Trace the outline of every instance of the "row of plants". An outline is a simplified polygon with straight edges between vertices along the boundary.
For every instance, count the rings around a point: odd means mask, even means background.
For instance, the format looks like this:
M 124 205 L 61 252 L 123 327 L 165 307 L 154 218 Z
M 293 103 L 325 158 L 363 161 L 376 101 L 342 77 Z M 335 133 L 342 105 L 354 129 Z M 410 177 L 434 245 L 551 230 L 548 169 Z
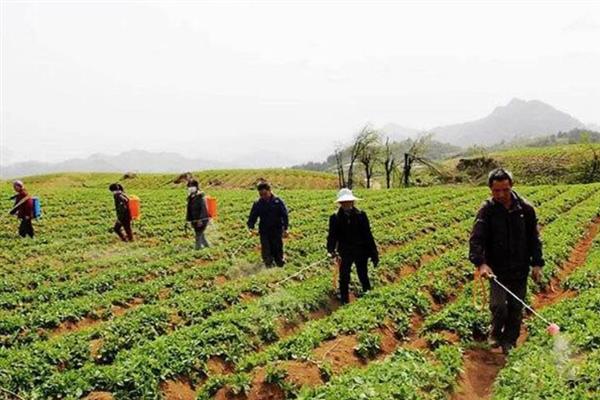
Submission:
M 220 274 L 227 273 L 231 266 L 227 260 L 216 261 L 209 266 L 205 265 L 198 265 L 191 267 L 180 268 L 178 273 L 170 274 L 168 268 L 173 262 L 181 264 L 189 260 L 189 254 L 182 254 L 161 263 L 154 262 L 147 266 L 136 268 L 129 268 L 115 276 L 108 274 L 101 274 L 97 280 L 83 281 L 83 285 L 90 284 L 97 289 L 90 294 L 56 302 L 45 302 L 40 306 L 31 308 L 31 313 L 23 312 L 22 308 L 3 315 L 3 322 L 0 326 L 0 331 L 4 334 L 10 336 L 3 342 L 7 345 L 13 337 L 20 339 L 30 339 L 32 335 L 23 335 L 24 330 L 31 332 L 40 327 L 48 328 L 56 326 L 61 322 L 67 320 L 75 321 L 84 316 L 99 318 L 104 314 L 111 304 L 123 304 L 135 298 L 140 298 L 147 302 L 155 302 L 163 288 L 173 288 L 177 291 L 182 291 L 186 288 L 208 290 L 213 286 L 212 282 L 206 282 L 202 285 L 197 284 L 196 280 L 207 280 Z M 306 254 L 314 254 L 320 246 L 315 246 L 314 236 L 297 240 L 296 246 L 290 246 L 287 251 L 291 254 L 295 264 L 302 265 Z M 138 269 L 146 273 L 151 270 L 159 278 L 137 282 L 135 278 L 141 276 Z M 71 282 L 66 282 L 63 287 L 71 288 L 70 292 L 78 293 L 85 293 L 90 287 L 82 288 Z M 128 275 L 133 274 L 132 283 L 127 282 L 113 283 L 118 279 Z M 400 227 L 387 232 L 399 232 Z M 411 225 L 418 226 L 419 220 Z M 293 251 L 297 246 L 298 254 Z
M 418 287 L 417 296 L 424 291 L 428 293 L 428 302 L 422 302 L 418 312 L 425 316 L 432 307 L 431 301 L 439 303 L 446 300 L 472 276 L 472 266 L 464 259 L 467 249 L 461 245 L 457 250 L 441 256 L 438 260 L 423 266 L 406 281 L 388 287 L 395 292 L 389 298 L 384 298 L 383 303 L 368 302 L 372 293 L 347 307 L 334 313 L 331 317 L 309 324 L 298 334 L 277 343 L 263 352 L 252 354 L 238 364 L 240 370 L 249 371 L 261 365 L 267 365 L 278 360 L 300 359 L 311 360 L 313 350 L 325 341 L 330 340 L 342 334 L 349 335 L 369 335 L 371 331 L 392 320 L 398 338 L 403 338 L 407 332 L 411 315 L 416 310 L 403 308 L 410 304 L 411 293 L 406 282 L 411 282 Z M 200 397 L 209 397 L 219 388 L 225 385 L 232 386 L 232 382 L 240 379 L 247 372 L 242 372 L 233 376 L 212 378 L 203 389 Z M 560 195 L 547 202 L 549 208 L 555 215 L 547 220 L 555 220 L 569 205 L 559 209 L 554 206 L 558 203 L 566 204 Z M 429 334 L 429 342 L 441 342 L 444 338 Z M 570 208 L 575 206 L 580 197 L 570 204 Z M 390 316 L 390 310 L 398 313 Z M 542 191 L 541 198 L 549 198 L 544 196 Z M 360 305 L 366 307 L 360 309 Z
M 548 320 L 555 321 L 560 325 L 561 333 L 557 336 L 548 336 L 546 323 L 531 318 L 528 323 L 528 338 L 525 344 L 511 354 L 506 367 L 501 370 L 494 386 L 494 399 L 534 398 L 579 399 L 597 399 L 600 391 L 600 283 L 596 280 L 574 298 L 566 299 L 554 305 L 543 309 L 542 314 Z M 596 253 L 590 260 L 596 264 L 592 267 L 596 269 L 599 261 Z
M 313 389 L 304 388 L 298 393 L 297 398 L 303 400 L 337 400 L 374 399 L 391 400 L 396 399 L 419 400 L 435 400 L 447 398 L 447 394 L 453 386 L 462 365 L 460 349 L 453 346 L 443 345 L 433 350 L 413 350 L 400 348 L 384 361 L 371 363 L 366 368 L 354 369 L 334 378 L 323 386 Z M 296 393 L 292 392 L 288 398 L 296 397 Z
M 46 388 L 43 395 L 53 397 L 62 386 L 59 382 L 70 382 L 66 387 L 91 390 L 95 387 L 109 386 L 110 390 L 132 398 L 154 396 L 158 394 L 158 382 L 165 377 L 197 371 L 210 357 L 219 356 L 234 361 L 244 353 L 252 353 L 262 343 L 278 340 L 276 321 L 280 318 L 291 320 L 307 315 L 310 311 L 322 308 L 329 302 L 333 294 L 328 270 L 252 302 L 235 306 L 226 312 L 213 315 L 201 323 L 180 328 L 170 335 L 160 336 L 155 340 L 119 354 L 111 366 L 98 366 L 87 362 L 81 369 L 59 373 L 52 365 L 47 365 L 44 373 L 30 374 L 30 366 L 40 367 L 39 358 L 29 362 L 22 371 L 16 371 L 16 375 L 34 380 L 29 387 Z M 423 239 L 414 243 L 420 243 L 420 251 L 414 251 L 416 245 L 409 244 L 404 251 L 415 259 L 433 247 L 430 241 Z M 431 235 L 445 240 L 445 245 L 455 240 L 455 236 L 442 230 Z M 113 373 L 118 373 L 107 383 L 99 377 L 111 377 Z M 15 387 L 15 380 L 6 382 L 7 387 Z M 51 384 L 46 380 L 52 369 L 56 371 L 50 378 Z M 384 256 L 381 265 L 386 265 Z M 187 353 L 185 357 L 180 356 Z
M 73 362 L 73 360 L 69 360 L 69 361 L 62 359 L 59 363 L 61 364 L 61 368 L 65 368 L 65 365 L 76 365 L 77 361 Z M 82 342 L 77 341 L 77 343 L 66 347 L 78 349 L 84 348 L 80 345 L 81 343 Z M 64 349 L 64 346 L 56 346 L 56 342 L 52 342 L 53 347 L 56 348 Z M 26 356 L 22 357 L 23 355 L 24 354 L 19 354 L 14 358 L 20 358 L 27 359 L 27 357 Z M 202 307 L 204 304 L 200 303 Z M 67 340 L 65 343 L 69 343 Z
M 567 259 L 576 243 L 586 232 L 590 222 L 600 214 L 600 190 L 568 211 L 557 211 L 554 218 L 546 217 L 553 220 L 542 230 L 542 235 L 546 265 L 544 269 L 544 282 L 549 282 L 558 272 L 561 266 Z M 450 306 L 426 319 L 424 325 L 424 332 L 433 332 L 443 330 L 455 332 L 462 339 L 467 342 L 487 335 L 489 316 L 489 311 L 485 305 L 481 304 L 482 295 L 481 290 L 489 291 L 487 281 L 482 289 L 471 283 L 466 286 Z M 541 289 L 530 280 L 530 295 Z
M 563 300 L 542 310 L 543 317 L 560 325 L 561 333 L 557 336 L 548 336 L 545 322 L 537 319 L 528 320 L 528 338 L 525 344 L 514 352 L 509 359 L 508 365 L 501 371 L 495 383 L 494 399 L 533 398 L 595 399 L 600 391 L 600 239 L 598 235 L 593 242 L 584 264 L 572 273 L 562 285 L 567 290 L 575 291 L 577 295 Z M 528 380 L 519 378 L 528 371 L 536 372 L 527 374 Z
M 425 253 L 428 246 L 425 245 L 419 249 L 414 251 L 413 257 L 419 257 Z M 297 317 L 298 312 L 292 307 L 289 313 L 289 318 L 293 319 Z M 431 216 L 429 216 L 429 219 L 421 217 L 416 217 L 417 220 L 423 222 L 431 223 Z M 325 295 L 321 295 L 321 298 L 330 298 L 331 294 L 330 292 Z M 281 308 L 279 309 L 284 311 L 280 312 L 276 315 L 282 314 L 286 314 L 288 311 Z M 157 315 L 164 319 L 165 312 L 164 314 L 159 313 L 155 315 Z M 61 368 L 65 367 L 59 362 L 53 365 L 57 365 Z M 449 223 L 454 220 L 451 217 L 446 220 Z M 330 282 L 329 278 L 323 280 L 323 282 L 327 281 L 328 284 Z M 319 250 L 315 249 L 311 250 L 311 254 Z M 428 213 L 423 213 L 422 215 L 432 214 L 430 210 Z M 289 301 L 286 301 L 286 305 L 290 303 Z M 465 203 L 469 204 L 467 203 L 473 199 L 465 202 Z M 299 284 L 298 287 L 302 286 L 302 284 Z M 471 216 L 473 210 L 471 208 Z M 457 216 L 453 218 L 458 218 Z M 443 221 L 443 217 L 441 220 Z M 464 214 L 467 215 L 467 213 Z M 296 286 L 296 284 L 293 285 Z M 163 335 L 157 335 L 162 336 Z M 113 357 L 115 356 L 110 356 Z

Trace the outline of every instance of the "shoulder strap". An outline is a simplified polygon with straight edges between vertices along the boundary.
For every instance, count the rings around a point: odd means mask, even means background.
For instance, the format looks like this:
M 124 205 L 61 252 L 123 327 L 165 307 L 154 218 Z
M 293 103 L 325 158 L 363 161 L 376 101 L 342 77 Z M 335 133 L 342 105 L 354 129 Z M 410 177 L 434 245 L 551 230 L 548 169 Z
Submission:
M 16 210 L 27 201 L 32 198 L 31 197 L 29 194 L 22 199 L 11 209 L 11 213 Z

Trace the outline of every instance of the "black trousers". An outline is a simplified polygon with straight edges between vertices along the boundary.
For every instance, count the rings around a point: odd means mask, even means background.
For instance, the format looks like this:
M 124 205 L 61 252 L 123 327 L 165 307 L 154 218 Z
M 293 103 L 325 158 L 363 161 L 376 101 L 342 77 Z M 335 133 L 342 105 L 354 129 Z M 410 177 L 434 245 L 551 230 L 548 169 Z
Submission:
M 491 280 L 490 285 L 490 310 L 492 314 L 492 328 L 491 335 L 501 344 L 505 344 L 516 345 L 520 332 L 523 314 L 523 306 L 513 297 L 495 282 Z M 523 278 L 512 279 L 498 278 L 500 282 L 520 298 L 524 301 L 527 290 L 527 275 Z
M 272 267 L 274 262 L 278 267 L 283 267 L 285 263 L 283 256 L 284 255 L 283 248 L 283 240 L 281 232 L 260 232 L 261 251 L 262 259 L 267 268 Z
M 117 220 L 113 228 L 122 241 L 133 241 L 133 235 L 131 227 L 131 219 L 125 219 L 121 220 Z M 123 229 L 125 232 L 125 234 L 123 234 Z
M 341 302 L 345 304 L 349 303 L 349 287 L 352 263 L 356 265 L 357 272 L 359 280 L 362 286 L 364 292 L 370 291 L 371 287 L 368 275 L 368 270 L 367 266 L 369 258 L 363 255 L 342 255 L 339 274 L 339 283 Z
M 31 219 L 21 219 L 21 220 L 18 231 L 20 236 L 23 237 L 30 236 L 32 239 L 34 236 L 34 231 Z
M 195 249 L 197 250 L 201 249 L 205 247 L 209 247 L 209 244 L 205 236 L 205 232 L 207 228 L 208 224 L 206 223 L 201 223 L 194 225 L 195 237 Z

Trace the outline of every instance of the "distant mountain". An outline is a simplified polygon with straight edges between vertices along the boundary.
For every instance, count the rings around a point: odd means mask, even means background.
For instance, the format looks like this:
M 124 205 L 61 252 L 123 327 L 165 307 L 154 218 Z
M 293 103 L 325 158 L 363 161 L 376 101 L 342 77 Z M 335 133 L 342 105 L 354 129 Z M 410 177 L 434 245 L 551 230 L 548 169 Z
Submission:
M 458 124 L 442 126 L 431 129 L 437 140 L 462 146 L 481 145 L 492 145 L 504 141 L 548 135 L 569 131 L 576 128 L 584 128 L 585 124 L 568 114 L 558 110 L 547 104 L 537 100 L 526 101 L 518 99 L 513 99 L 505 106 L 499 106 L 487 117 L 474 121 Z
M 600 132 L 600 124 L 590 123 L 588 124 L 587 125 L 587 129 L 597 132 Z
M 247 168 L 257 168 L 288 167 L 299 162 L 299 161 L 292 158 L 284 153 L 280 153 L 266 150 L 259 150 L 236 157 L 234 162 L 229 163 L 232 167 Z
M 146 173 L 195 171 L 207 169 L 236 168 L 256 168 L 286 166 L 291 165 L 294 161 L 277 153 L 269 152 L 258 152 L 238 157 L 234 161 L 227 162 L 187 158 L 176 153 L 166 152 L 152 152 L 137 150 L 133 150 L 116 155 L 94 154 L 86 158 L 74 159 L 55 163 L 29 162 L 23 162 L 0 166 L 0 178 L 10 178 L 50 173 L 63 172 L 142 172 Z
M 409 128 L 393 123 L 389 123 L 379 129 L 384 138 L 389 137 L 391 141 L 400 142 L 404 141 L 410 138 L 415 138 L 424 132 L 417 129 Z

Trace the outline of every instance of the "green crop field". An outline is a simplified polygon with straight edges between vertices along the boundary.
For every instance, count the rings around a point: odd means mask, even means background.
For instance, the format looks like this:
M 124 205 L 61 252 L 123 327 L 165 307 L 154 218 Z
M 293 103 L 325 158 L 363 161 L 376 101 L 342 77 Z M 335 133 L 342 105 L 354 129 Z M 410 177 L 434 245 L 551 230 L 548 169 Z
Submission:
M 246 173 L 231 171 L 200 175 L 204 186 L 221 182 L 207 191 L 219 200 L 219 218 L 208 227 L 209 250 L 193 251 L 193 234 L 184 229 L 186 191 L 167 175 L 145 175 L 121 182 L 142 200 L 142 221 L 134 223 L 135 243 L 123 243 L 109 230 L 114 222 L 113 199 L 106 186 L 120 176 L 107 174 L 75 174 L 38 177 L 27 180 L 28 189 L 43 200 L 43 217 L 35 223 L 37 237 L 33 241 L 16 239 L 16 221 L 5 214 L 0 220 L 0 398 L 47 399 L 327 399 L 433 399 L 460 398 L 471 362 L 470 354 L 480 348 L 488 328 L 489 314 L 474 295 L 473 268 L 467 260 L 468 235 L 477 209 L 488 194 L 488 189 L 462 186 L 359 191 L 359 208 L 367 210 L 381 254 L 380 266 L 369 270 L 374 289 L 362 296 L 355 281 L 352 285 L 358 296 L 342 308 L 337 301 L 332 267 L 326 259 L 325 241 L 328 217 L 335 209 L 335 175 L 274 171 Z M 600 184 L 578 185 L 522 186 L 515 188 L 537 207 L 547 265 L 544 278 L 560 295 L 544 303 L 537 287 L 530 285 L 529 299 L 545 316 L 561 325 L 560 343 L 545 334 L 545 323 L 527 316 L 527 337 L 494 376 L 491 399 L 597 399 L 600 391 L 600 240 L 593 239 L 600 214 Z M 261 268 L 258 238 L 249 236 L 244 225 L 256 191 L 248 190 L 259 176 L 272 180 L 290 210 L 290 236 L 286 241 L 286 268 Z M 1 199 L 10 197 L 10 184 L 1 185 Z M 572 262 L 576 252 L 581 262 Z

